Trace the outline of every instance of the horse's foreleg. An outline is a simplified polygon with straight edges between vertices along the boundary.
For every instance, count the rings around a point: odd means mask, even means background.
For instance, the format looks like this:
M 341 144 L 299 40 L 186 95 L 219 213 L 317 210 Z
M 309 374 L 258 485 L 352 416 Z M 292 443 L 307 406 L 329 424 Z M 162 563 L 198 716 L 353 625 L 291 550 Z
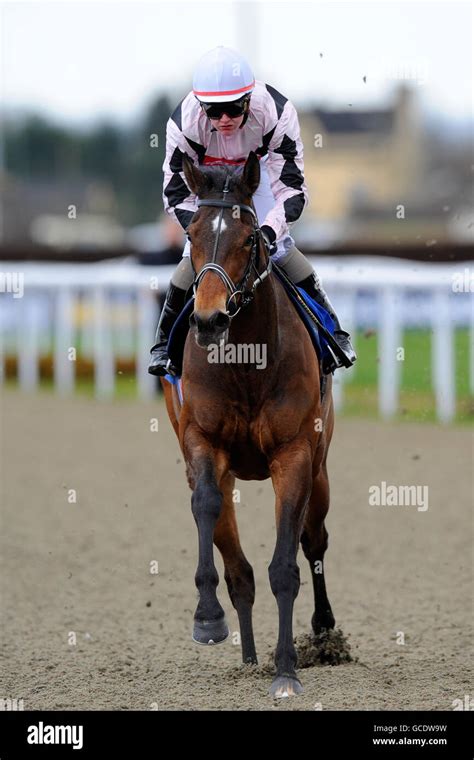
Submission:
M 305 517 L 304 528 L 301 539 L 301 544 L 305 555 L 310 565 L 313 584 L 315 608 L 311 623 L 315 634 L 319 634 L 321 630 L 334 628 L 335 620 L 327 594 L 325 582 L 324 567 L 323 561 L 328 542 L 328 535 L 324 522 L 329 506 L 329 484 L 325 462 L 314 479 L 313 487 Z
M 193 639 L 199 644 L 216 644 L 226 639 L 228 635 L 228 628 L 225 621 L 224 612 L 217 598 L 216 590 L 219 580 L 213 557 L 213 542 L 214 530 L 220 514 L 222 505 L 222 494 L 218 486 L 219 476 L 219 469 L 213 449 L 204 438 L 192 434 L 185 437 L 184 447 L 188 470 L 188 476 L 193 489 L 192 500 L 192 511 L 198 530 L 198 543 L 199 549 L 198 564 L 195 580 L 199 595 L 199 600 L 194 618 Z
M 277 601 L 279 616 L 279 634 L 275 657 L 277 673 L 269 693 L 275 697 L 290 696 L 301 692 L 302 688 L 295 671 L 297 656 L 293 641 L 293 627 L 292 623 L 294 601 L 299 591 L 300 581 L 299 569 L 296 560 L 305 509 L 311 490 L 311 453 L 309 445 L 306 441 L 298 441 L 278 450 L 270 465 L 271 476 L 276 496 L 276 516 L 277 538 L 275 550 L 269 569 L 270 584 Z
M 243 662 L 256 664 L 257 662 L 252 623 L 252 611 L 255 595 L 255 586 L 253 570 L 242 550 L 239 537 L 233 500 L 233 490 L 235 478 L 228 472 L 221 483 L 223 502 L 221 512 L 214 533 L 214 542 L 221 553 L 225 567 L 225 577 L 231 601 L 238 614 L 241 635 L 242 657 Z

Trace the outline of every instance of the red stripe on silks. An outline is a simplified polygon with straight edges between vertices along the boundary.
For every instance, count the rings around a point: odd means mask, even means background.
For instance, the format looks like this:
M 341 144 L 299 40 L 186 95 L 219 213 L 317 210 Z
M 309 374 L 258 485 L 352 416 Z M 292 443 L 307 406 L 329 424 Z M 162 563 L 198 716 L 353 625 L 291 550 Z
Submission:
M 204 96 L 232 95 L 247 91 L 249 89 L 255 85 L 255 79 L 251 84 L 241 88 L 232 90 L 224 91 L 215 91 L 211 92 L 199 91 L 193 90 L 195 95 Z
M 210 156 L 206 155 L 204 158 L 203 163 L 205 165 L 219 164 L 240 165 L 244 163 L 247 159 L 243 158 L 235 160 L 229 159 Z

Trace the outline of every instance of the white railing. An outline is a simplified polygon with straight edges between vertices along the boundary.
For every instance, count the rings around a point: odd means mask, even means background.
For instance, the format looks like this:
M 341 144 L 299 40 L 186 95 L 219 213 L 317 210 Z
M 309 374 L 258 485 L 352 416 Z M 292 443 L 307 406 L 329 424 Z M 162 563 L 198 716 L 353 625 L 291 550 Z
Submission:
M 96 395 L 101 398 L 111 397 L 114 393 L 116 375 L 115 360 L 120 351 L 117 347 L 118 335 L 128 340 L 127 355 L 135 359 L 138 393 L 141 398 L 151 397 L 156 391 L 156 380 L 147 373 L 149 349 L 153 341 L 157 318 L 157 294 L 164 294 L 174 267 L 147 267 L 122 261 L 94 264 L 54 264 L 3 262 L 0 266 L 0 273 L 15 273 L 23 278 L 24 295 L 17 298 L 7 291 L 0 296 L 0 381 L 4 374 L 4 356 L 13 352 L 17 355 L 19 386 L 25 391 L 33 391 L 39 383 L 39 359 L 45 342 L 52 345 L 55 390 L 62 395 L 73 394 L 75 385 L 74 348 L 79 328 L 82 354 L 88 352 L 94 364 Z M 362 291 L 378 303 L 372 319 L 378 334 L 379 364 L 378 389 L 380 414 L 387 419 L 398 413 L 401 363 L 397 352 L 403 344 L 403 331 L 410 325 L 405 302 L 410 293 L 421 293 L 429 299 L 423 321 L 432 331 L 432 379 L 438 419 L 445 423 L 453 419 L 456 406 L 454 352 L 453 342 L 456 323 L 470 327 L 470 385 L 474 391 L 474 325 L 472 295 L 467 292 L 460 295 L 453 291 L 453 277 L 463 271 L 474 272 L 467 264 L 440 265 L 369 258 L 350 260 L 326 258 L 312 261 L 337 309 L 343 326 L 354 334 L 361 321 L 356 300 Z M 343 408 L 344 386 L 353 370 L 335 373 L 334 392 L 337 408 Z M 86 326 L 77 327 L 75 312 L 80 298 L 93 314 Z M 121 309 L 126 318 L 119 329 L 111 324 L 110 314 L 113 308 Z M 2 276 L 3 291 L 9 277 Z

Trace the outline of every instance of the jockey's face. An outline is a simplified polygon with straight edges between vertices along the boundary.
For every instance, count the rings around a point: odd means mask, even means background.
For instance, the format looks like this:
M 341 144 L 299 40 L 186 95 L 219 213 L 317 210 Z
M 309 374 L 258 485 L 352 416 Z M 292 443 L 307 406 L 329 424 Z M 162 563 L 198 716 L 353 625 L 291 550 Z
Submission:
M 213 128 L 220 132 L 221 134 L 229 136 L 236 132 L 243 123 L 245 116 L 249 108 L 250 96 L 248 93 L 237 101 L 214 103 L 201 103 L 203 110 L 211 122 Z
M 227 114 L 223 113 L 219 119 L 211 119 L 212 125 L 222 134 L 227 136 L 233 134 L 240 126 L 244 118 L 244 115 L 241 115 L 234 118 L 229 117 Z

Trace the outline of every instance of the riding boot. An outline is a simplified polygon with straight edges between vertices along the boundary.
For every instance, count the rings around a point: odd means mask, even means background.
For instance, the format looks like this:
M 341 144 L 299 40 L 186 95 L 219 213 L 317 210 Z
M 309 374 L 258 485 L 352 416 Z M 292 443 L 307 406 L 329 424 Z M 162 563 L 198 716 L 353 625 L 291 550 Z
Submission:
M 170 283 L 161 312 L 159 321 L 156 332 L 155 343 L 151 350 L 151 358 L 148 371 L 151 375 L 162 376 L 175 373 L 175 368 L 172 366 L 167 353 L 168 341 L 172 328 L 185 303 L 186 290 L 181 289 Z
M 351 343 L 350 335 L 342 329 L 338 318 L 326 294 L 319 281 L 318 276 L 314 273 L 298 283 L 297 286 L 303 288 L 308 295 L 327 310 L 334 322 L 335 326 L 334 337 L 342 353 L 345 358 L 337 357 L 340 362 L 339 366 L 349 367 L 353 365 L 357 358 L 355 351 Z

